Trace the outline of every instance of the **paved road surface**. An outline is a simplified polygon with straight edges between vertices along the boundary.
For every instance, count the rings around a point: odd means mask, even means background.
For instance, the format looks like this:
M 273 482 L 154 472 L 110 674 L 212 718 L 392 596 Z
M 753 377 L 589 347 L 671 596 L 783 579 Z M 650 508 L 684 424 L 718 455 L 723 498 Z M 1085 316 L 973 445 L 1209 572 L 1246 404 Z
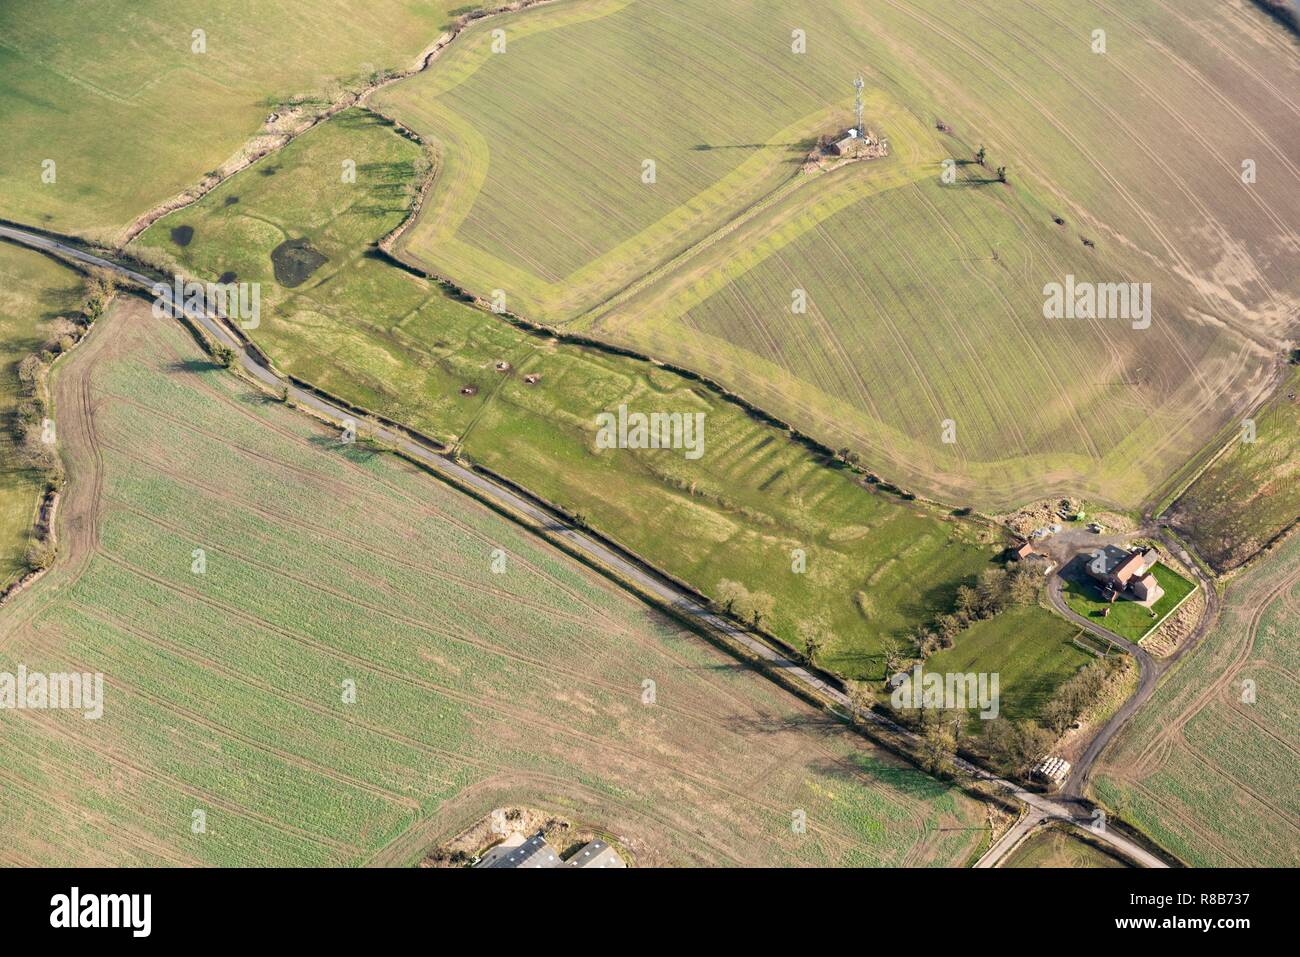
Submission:
M 1116 541 L 1117 536 L 1101 536 L 1070 542 L 1064 551 L 1053 556 L 1059 560 L 1058 573 L 1053 574 L 1048 585 L 1049 600 L 1058 613 L 1093 634 L 1121 646 L 1138 661 L 1140 672 L 1138 688 L 1093 738 L 1074 766 L 1062 792 L 1063 797 L 1073 799 L 1081 797 L 1090 777 L 1093 765 L 1106 746 L 1136 711 L 1150 699 L 1162 674 L 1201 640 L 1217 619 L 1219 603 L 1218 594 L 1213 584 L 1180 545 L 1166 530 L 1149 525 L 1122 536 L 1123 542 Z M 1136 537 L 1159 537 L 1169 552 L 1178 557 L 1193 571 L 1207 605 L 1197 626 L 1172 655 L 1157 663 L 1140 644 L 1128 640 L 1070 609 L 1062 594 L 1062 579 L 1059 573 L 1076 555 L 1108 543 L 1124 544 Z
M 1059 574 L 1053 574 L 1048 585 L 1049 600 L 1058 613 L 1092 634 L 1120 646 L 1137 660 L 1139 667 L 1139 685 L 1135 692 L 1115 713 L 1101 730 L 1095 735 L 1074 765 L 1062 793 L 1066 798 L 1079 798 L 1082 794 L 1094 762 L 1114 735 L 1123 725 L 1153 694 L 1160 672 L 1150 654 L 1138 644 L 1125 639 L 1072 610 L 1062 596 L 1062 579 Z
M 579 529 L 538 502 L 464 466 L 445 455 L 396 431 L 378 426 L 372 433 L 376 439 L 396 448 L 454 482 L 536 524 L 543 533 L 553 537 L 706 628 L 743 647 L 774 668 L 831 701 L 847 715 L 854 710 L 845 693 L 727 619 L 713 612 L 699 599 L 636 559 Z M 352 413 L 315 394 L 293 386 L 250 354 L 221 320 L 196 307 L 185 306 L 185 313 L 218 341 L 234 349 L 245 372 L 276 390 L 287 389 L 291 401 L 337 422 L 352 421 Z M 1089 809 L 1080 803 L 1057 801 L 996 777 L 960 758 L 955 761 L 957 769 L 1001 789 L 1009 796 L 1029 806 L 1029 813 L 1088 825 L 1094 820 Z M 150 289 L 154 281 L 139 273 L 44 236 L 0 225 L 0 235 L 31 247 L 52 252 L 113 272 L 137 285 Z M 1095 836 L 1145 867 L 1166 867 L 1162 861 L 1123 835 L 1105 829 Z M 914 734 L 880 715 L 866 711 L 860 717 L 899 735 L 915 740 Z M 980 861 L 997 862 L 988 852 Z
M 996 867 L 1005 856 L 1031 831 L 1048 819 L 1047 815 L 1036 809 L 1028 809 L 1018 822 L 1012 827 L 996 842 L 988 850 L 974 866 L 979 869 Z

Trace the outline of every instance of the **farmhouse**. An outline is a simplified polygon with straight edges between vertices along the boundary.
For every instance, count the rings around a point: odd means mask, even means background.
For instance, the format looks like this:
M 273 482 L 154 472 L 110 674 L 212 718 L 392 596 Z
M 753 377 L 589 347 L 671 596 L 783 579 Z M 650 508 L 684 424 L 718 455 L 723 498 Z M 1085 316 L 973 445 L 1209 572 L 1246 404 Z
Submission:
M 1109 545 L 1095 551 L 1086 566 L 1088 574 L 1101 585 L 1104 597 L 1111 602 L 1124 594 L 1141 603 L 1148 605 L 1155 602 L 1163 595 L 1163 590 L 1150 570 L 1157 564 L 1159 556 L 1155 549 L 1123 549 L 1113 545 Z

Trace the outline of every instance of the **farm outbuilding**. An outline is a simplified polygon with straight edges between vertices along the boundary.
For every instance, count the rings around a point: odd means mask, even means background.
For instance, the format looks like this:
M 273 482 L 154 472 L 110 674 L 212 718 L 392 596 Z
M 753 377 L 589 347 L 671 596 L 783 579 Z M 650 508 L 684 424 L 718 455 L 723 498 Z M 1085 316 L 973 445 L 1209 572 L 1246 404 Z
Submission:
M 561 859 L 540 832 L 525 841 L 521 833 L 515 832 L 504 841 L 487 851 L 475 866 L 479 868 L 503 868 L 507 869 L 530 868 L 553 868 L 561 866 Z
M 576 852 L 564 862 L 564 867 L 579 868 L 625 868 L 626 864 L 616 851 L 606 843 L 598 839 L 590 842 Z
M 850 128 L 842 137 L 830 144 L 829 149 L 832 154 L 839 156 L 847 155 L 856 148 L 873 145 L 874 140 L 870 133 Z

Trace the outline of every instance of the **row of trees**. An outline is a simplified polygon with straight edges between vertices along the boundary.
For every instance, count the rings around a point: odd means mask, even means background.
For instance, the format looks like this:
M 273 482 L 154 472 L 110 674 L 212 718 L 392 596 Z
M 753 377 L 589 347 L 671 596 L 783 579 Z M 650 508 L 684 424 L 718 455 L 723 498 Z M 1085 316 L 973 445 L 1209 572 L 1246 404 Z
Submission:
M 1026 777 L 1035 765 L 1048 755 L 1057 740 L 1058 736 L 1031 719 L 1014 720 L 999 716 L 989 722 L 984 734 L 984 746 L 991 763 L 1005 774 L 1017 777 Z
M 1061 686 L 1043 711 L 1041 723 L 1031 719 L 993 718 L 985 725 L 982 737 L 976 740 L 976 748 L 983 752 L 988 762 L 1002 773 L 1015 777 L 1026 777 L 1038 763 L 1050 753 L 1062 734 L 1099 702 L 1111 676 L 1125 665 L 1123 658 L 1115 658 L 1089 664 Z M 901 720 L 915 728 L 922 736 L 915 757 L 926 771 L 938 775 L 950 774 L 961 737 L 962 723 L 966 716 L 964 712 L 942 715 L 933 711 L 922 711 L 917 716 L 897 715 Z M 855 707 L 870 707 L 865 693 L 860 701 L 854 701 Z M 855 693 L 850 689 L 851 701 Z
M 1052 731 L 1059 735 L 1064 733 L 1090 709 L 1100 701 L 1109 679 L 1115 670 L 1124 666 L 1122 657 L 1092 662 L 1061 685 L 1043 710 L 1043 722 Z
M 986 148 L 981 144 L 975 156 L 976 162 L 982 167 L 987 168 L 986 160 L 987 156 Z M 999 182 L 1004 183 L 1008 183 L 1007 166 L 999 166 L 996 170 L 996 177 Z
M 716 604 L 725 612 L 751 624 L 756 628 L 761 628 L 764 622 L 771 619 L 776 601 L 769 593 L 748 590 L 743 584 L 729 579 L 723 579 L 718 582 Z
M 23 358 L 17 366 L 18 400 L 9 427 L 13 441 L 15 466 L 38 472 L 45 478 L 48 492 L 58 490 L 64 483 L 63 466 L 51 440 L 52 436 L 46 425 L 50 415 L 48 371 L 59 356 L 71 350 L 103 314 L 114 291 L 112 275 L 98 270 L 87 277 L 85 294 L 78 311 L 72 318 L 60 317 L 51 323 L 46 342 L 39 350 Z M 30 543 L 26 552 L 26 564 L 33 570 L 43 569 L 52 562 L 54 549 L 47 538 L 37 538 Z
M 979 576 L 975 584 L 959 586 L 954 598 L 954 610 L 936 617 L 931 625 L 918 628 L 911 636 L 917 656 L 924 659 L 940 649 L 952 647 L 958 634 L 974 622 L 990 619 L 1010 607 L 1032 604 L 1037 598 L 1042 578 L 1031 569 L 1015 567 L 1010 570 L 999 567 L 987 569 Z

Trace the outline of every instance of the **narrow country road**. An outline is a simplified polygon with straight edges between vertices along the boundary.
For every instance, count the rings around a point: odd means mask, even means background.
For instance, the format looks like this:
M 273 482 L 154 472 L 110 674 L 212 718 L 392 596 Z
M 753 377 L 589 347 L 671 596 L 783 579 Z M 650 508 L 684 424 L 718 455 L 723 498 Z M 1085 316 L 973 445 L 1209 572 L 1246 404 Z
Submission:
M 1153 694 L 1160 672 L 1151 656 L 1144 648 L 1096 624 L 1069 607 L 1062 594 L 1062 577 L 1053 573 L 1048 585 L 1049 600 L 1057 613 L 1094 635 L 1116 644 L 1135 658 L 1139 667 L 1139 684 L 1137 689 L 1093 738 L 1074 766 L 1062 791 L 1062 797 L 1073 798 L 1081 797 L 1093 764 L 1112 738 L 1128 720 Z
M 841 710 L 846 718 L 856 712 L 845 693 L 729 620 L 713 612 L 704 601 L 629 554 L 584 531 L 539 502 L 457 462 L 440 451 L 395 430 L 380 426 L 371 431 L 375 439 L 396 449 L 477 496 L 518 517 L 527 528 L 563 543 L 572 551 L 609 570 L 617 581 L 628 583 L 700 626 L 719 635 L 729 644 L 738 645 Z M 1029 807 L 1028 815 L 1070 821 L 1088 828 L 1094 836 L 1144 867 L 1164 868 L 1164 862 L 1131 839 L 1103 826 L 1093 831 L 1094 818 L 1083 801 L 1058 801 L 996 776 L 959 757 L 953 761 L 957 770 L 989 784 Z M 354 420 L 353 413 L 309 391 L 300 388 L 260 362 L 227 327 L 224 321 L 195 307 L 182 306 L 184 313 L 217 341 L 234 350 L 245 373 L 275 390 L 286 389 L 289 400 L 339 424 Z M 53 238 L 0 224 L 0 237 L 112 272 L 151 297 L 154 279 Z M 914 733 L 873 712 L 857 712 L 858 719 L 917 742 Z M 990 867 L 1001 857 L 986 853 L 979 864 Z M 170 301 L 171 286 L 163 286 Z M 1001 840 L 990 851 L 1003 845 Z
M 1127 541 L 1137 536 L 1158 538 L 1169 552 L 1179 558 L 1193 573 L 1207 605 L 1195 629 L 1179 645 L 1173 654 L 1158 662 L 1139 644 L 1128 640 L 1075 612 L 1066 603 L 1062 594 L 1062 579 L 1059 573 L 1075 556 L 1099 543 L 1104 545 L 1112 539 L 1100 538 L 1090 546 L 1072 545 L 1066 554 L 1054 556 L 1060 559 L 1057 573 L 1052 575 L 1048 585 L 1048 599 L 1059 614 L 1094 635 L 1119 645 L 1137 660 L 1140 674 L 1138 688 L 1093 738 L 1074 766 L 1062 792 L 1062 798 L 1081 799 L 1090 778 L 1093 765 L 1108 744 L 1138 709 L 1145 705 L 1155 691 L 1159 677 L 1200 641 L 1218 619 L 1219 597 L 1213 583 L 1181 545 L 1165 529 L 1148 524 L 1121 537 Z
M 1045 813 L 1037 809 L 1030 808 L 998 841 L 993 844 L 974 866 L 977 870 L 997 867 L 1001 860 L 1031 832 L 1049 818 Z

